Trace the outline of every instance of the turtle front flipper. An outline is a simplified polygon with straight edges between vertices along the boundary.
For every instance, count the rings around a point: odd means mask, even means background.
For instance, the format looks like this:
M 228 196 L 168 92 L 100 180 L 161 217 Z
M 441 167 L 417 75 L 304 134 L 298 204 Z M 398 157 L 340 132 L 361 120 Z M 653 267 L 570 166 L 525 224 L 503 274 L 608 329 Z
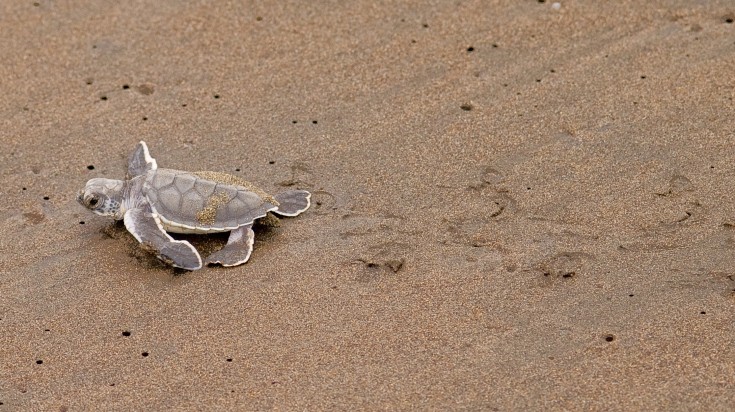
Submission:
M 124 216 L 124 223 L 128 231 L 148 250 L 155 253 L 159 259 L 173 266 L 189 270 L 196 270 L 202 268 L 202 261 L 200 255 L 196 250 L 189 242 L 174 240 L 171 236 L 167 234 L 153 216 L 152 212 L 142 209 L 129 209 Z
M 231 231 L 228 239 L 228 243 L 220 250 L 212 254 L 206 258 L 206 264 L 220 264 L 223 266 L 236 266 L 245 263 L 249 258 L 253 249 L 254 239 L 254 233 L 252 229 L 252 224 L 247 224 Z
M 151 157 L 145 141 L 140 141 L 136 146 L 129 159 L 128 172 L 128 179 L 144 174 L 148 171 L 157 169 L 157 161 Z

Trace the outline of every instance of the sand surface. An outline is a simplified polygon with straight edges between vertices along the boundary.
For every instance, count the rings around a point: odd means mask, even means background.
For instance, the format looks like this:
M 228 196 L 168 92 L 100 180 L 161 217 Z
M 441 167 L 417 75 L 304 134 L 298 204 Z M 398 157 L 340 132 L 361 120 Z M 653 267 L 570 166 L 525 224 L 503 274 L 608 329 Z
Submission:
M 109 1 L 1 1 L 0 7 L 0 410 L 409 410 L 733 410 L 735 404 L 735 39 L 733 1 L 563 1 L 557 11 L 550 1 L 315 2 Z M 92 177 L 123 178 L 128 154 L 138 140 L 146 140 L 160 167 L 228 172 L 251 181 L 272 193 L 296 187 L 314 192 L 314 208 L 276 228 L 258 228 L 251 262 L 237 268 L 176 272 L 142 250 L 121 225 L 90 213 L 75 202 L 75 193 Z M 189 237 L 204 255 L 222 246 L 227 236 Z

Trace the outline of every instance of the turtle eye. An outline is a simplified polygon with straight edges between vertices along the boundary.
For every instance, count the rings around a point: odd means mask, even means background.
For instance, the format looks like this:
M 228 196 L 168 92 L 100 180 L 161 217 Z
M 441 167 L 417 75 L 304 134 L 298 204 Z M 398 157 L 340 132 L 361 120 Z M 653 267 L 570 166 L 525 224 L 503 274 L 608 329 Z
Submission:
M 94 197 L 92 197 L 88 202 L 90 206 L 96 206 L 98 202 L 98 198 Z

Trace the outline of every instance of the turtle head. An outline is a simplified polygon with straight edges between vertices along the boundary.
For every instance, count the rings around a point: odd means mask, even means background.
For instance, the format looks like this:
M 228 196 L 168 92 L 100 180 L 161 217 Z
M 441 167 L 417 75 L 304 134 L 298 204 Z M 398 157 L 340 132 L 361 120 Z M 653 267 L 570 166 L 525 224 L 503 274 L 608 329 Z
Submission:
M 85 207 L 98 215 L 114 217 L 116 219 L 122 219 L 121 207 L 124 189 L 124 182 L 120 180 L 115 180 L 100 178 L 94 178 L 87 182 L 85 188 L 78 193 L 77 197 L 77 201 Z

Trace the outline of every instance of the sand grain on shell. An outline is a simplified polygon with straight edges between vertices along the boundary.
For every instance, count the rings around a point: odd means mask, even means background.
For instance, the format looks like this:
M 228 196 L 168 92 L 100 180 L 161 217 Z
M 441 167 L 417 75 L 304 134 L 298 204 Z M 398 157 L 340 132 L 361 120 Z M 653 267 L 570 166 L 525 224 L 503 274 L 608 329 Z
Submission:
M 276 206 L 280 205 L 279 204 L 274 197 L 264 191 L 255 185 L 236 176 L 220 172 L 208 171 L 200 171 L 198 172 L 191 173 L 200 178 L 213 181 L 219 183 L 234 186 L 240 186 L 258 195 L 263 200 Z
M 209 198 L 206 206 L 196 214 L 196 218 L 198 222 L 204 225 L 210 225 L 214 224 L 216 217 L 217 212 L 220 207 L 225 204 L 230 200 L 229 195 L 225 192 L 220 192 L 218 193 L 212 194 Z

